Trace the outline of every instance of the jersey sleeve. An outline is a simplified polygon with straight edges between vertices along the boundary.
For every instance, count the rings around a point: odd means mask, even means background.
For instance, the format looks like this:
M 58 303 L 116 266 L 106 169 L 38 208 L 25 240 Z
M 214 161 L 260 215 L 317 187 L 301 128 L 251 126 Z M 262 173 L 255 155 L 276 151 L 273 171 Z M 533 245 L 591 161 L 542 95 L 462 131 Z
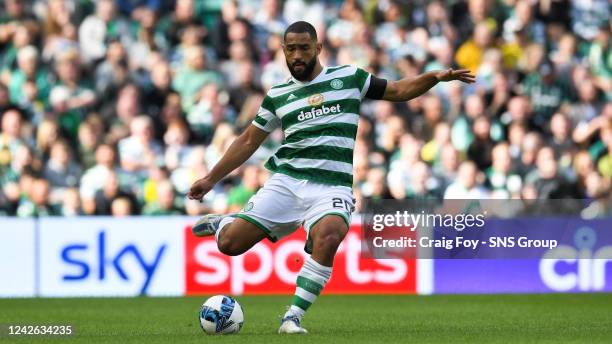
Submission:
M 274 107 L 271 99 L 267 94 L 261 105 L 257 114 L 252 122 L 252 124 L 261 129 L 267 132 L 271 132 L 275 130 L 280 124 L 280 119 L 276 116 Z
M 357 84 L 360 88 L 361 99 L 365 98 L 378 100 L 383 98 L 384 93 L 386 88 L 387 82 L 385 79 L 378 78 L 374 76 L 368 72 L 358 67 L 355 76 L 357 80 Z
M 361 99 L 363 99 L 368 89 L 370 84 L 371 74 L 363 69 L 361 68 L 357 68 L 355 75 L 356 81 L 360 91 Z

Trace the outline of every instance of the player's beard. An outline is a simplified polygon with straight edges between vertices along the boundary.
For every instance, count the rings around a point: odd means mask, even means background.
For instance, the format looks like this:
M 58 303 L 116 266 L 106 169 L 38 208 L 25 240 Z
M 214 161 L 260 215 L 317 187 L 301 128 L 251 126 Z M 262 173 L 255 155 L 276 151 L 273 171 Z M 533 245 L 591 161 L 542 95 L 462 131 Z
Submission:
M 294 69 L 294 64 L 290 64 L 287 61 L 287 65 L 290 72 L 292 76 L 296 79 L 300 81 L 307 81 L 307 80 L 311 75 L 316 65 L 316 58 L 314 58 L 309 61 L 305 63 L 303 68 L 302 71 L 298 72 Z

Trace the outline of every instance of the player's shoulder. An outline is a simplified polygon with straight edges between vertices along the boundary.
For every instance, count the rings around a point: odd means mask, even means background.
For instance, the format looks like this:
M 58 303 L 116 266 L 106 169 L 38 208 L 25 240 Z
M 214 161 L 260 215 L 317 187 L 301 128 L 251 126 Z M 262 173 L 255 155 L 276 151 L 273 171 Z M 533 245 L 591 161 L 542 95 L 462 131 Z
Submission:
M 288 92 L 294 90 L 298 87 L 299 87 L 292 78 L 287 78 L 284 82 L 276 84 L 269 89 L 266 94 L 266 98 L 276 98 L 283 95 Z
M 335 66 L 327 67 L 326 72 L 326 74 L 331 74 L 341 70 L 348 71 L 353 71 L 357 68 L 353 66 L 347 64 L 345 65 Z
M 359 74 L 364 72 L 363 69 L 353 65 L 341 65 L 339 66 L 327 67 L 326 72 L 326 78 L 332 77 L 333 78 L 337 78 L 354 76 L 358 76 Z
M 291 77 L 289 77 L 283 82 L 275 85 L 270 88 L 270 90 L 282 89 L 282 88 L 293 85 L 295 83 Z

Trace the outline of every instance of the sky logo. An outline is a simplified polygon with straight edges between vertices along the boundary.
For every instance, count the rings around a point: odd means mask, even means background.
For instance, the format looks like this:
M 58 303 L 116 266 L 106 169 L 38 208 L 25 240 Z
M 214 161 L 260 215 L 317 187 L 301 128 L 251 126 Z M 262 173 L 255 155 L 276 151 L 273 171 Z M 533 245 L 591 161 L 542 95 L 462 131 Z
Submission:
M 90 278 L 94 270 L 98 273 L 93 277 L 100 281 L 107 279 L 115 272 L 124 281 L 134 280 L 133 271 L 130 275 L 130 270 L 126 265 L 133 266 L 135 261 L 145 276 L 142 286 L 140 288 L 140 294 L 146 294 L 147 290 L 158 267 L 167 245 L 163 244 L 157 249 L 154 258 L 148 262 L 135 244 L 129 243 L 112 252 L 107 247 L 107 238 L 105 230 L 101 230 L 97 235 L 96 242 L 93 246 L 86 243 L 77 243 L 64 247 L 61 251 L 61 259 L 68 265 L 73 267 L 73 271 L 62 276 L 63 281 L 78 281 Z M 95 250 L 95 255 L 88 254 L 91 250 Z

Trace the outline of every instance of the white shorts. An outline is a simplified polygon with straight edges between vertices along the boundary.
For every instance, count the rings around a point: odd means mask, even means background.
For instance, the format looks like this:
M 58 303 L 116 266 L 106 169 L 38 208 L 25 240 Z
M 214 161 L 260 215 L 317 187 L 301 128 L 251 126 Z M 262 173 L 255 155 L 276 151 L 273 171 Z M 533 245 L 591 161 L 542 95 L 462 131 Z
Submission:
M 310 181 L 297 179 L 281 173 L 275 173 L 256 194 L 252 196 L 244 207 L 236 216 L 254 224 L 265 232 L 270 240 L 274 242 L 292 233 L 303 224 L 307 235 L 315 223 L 326 215 L 337 215 L 343 218 L 349 226 L 351 219 L 351 214 L 354 209 L 354 201 L 351 188 L 344 186 L 335 186 L 317 183 Z

